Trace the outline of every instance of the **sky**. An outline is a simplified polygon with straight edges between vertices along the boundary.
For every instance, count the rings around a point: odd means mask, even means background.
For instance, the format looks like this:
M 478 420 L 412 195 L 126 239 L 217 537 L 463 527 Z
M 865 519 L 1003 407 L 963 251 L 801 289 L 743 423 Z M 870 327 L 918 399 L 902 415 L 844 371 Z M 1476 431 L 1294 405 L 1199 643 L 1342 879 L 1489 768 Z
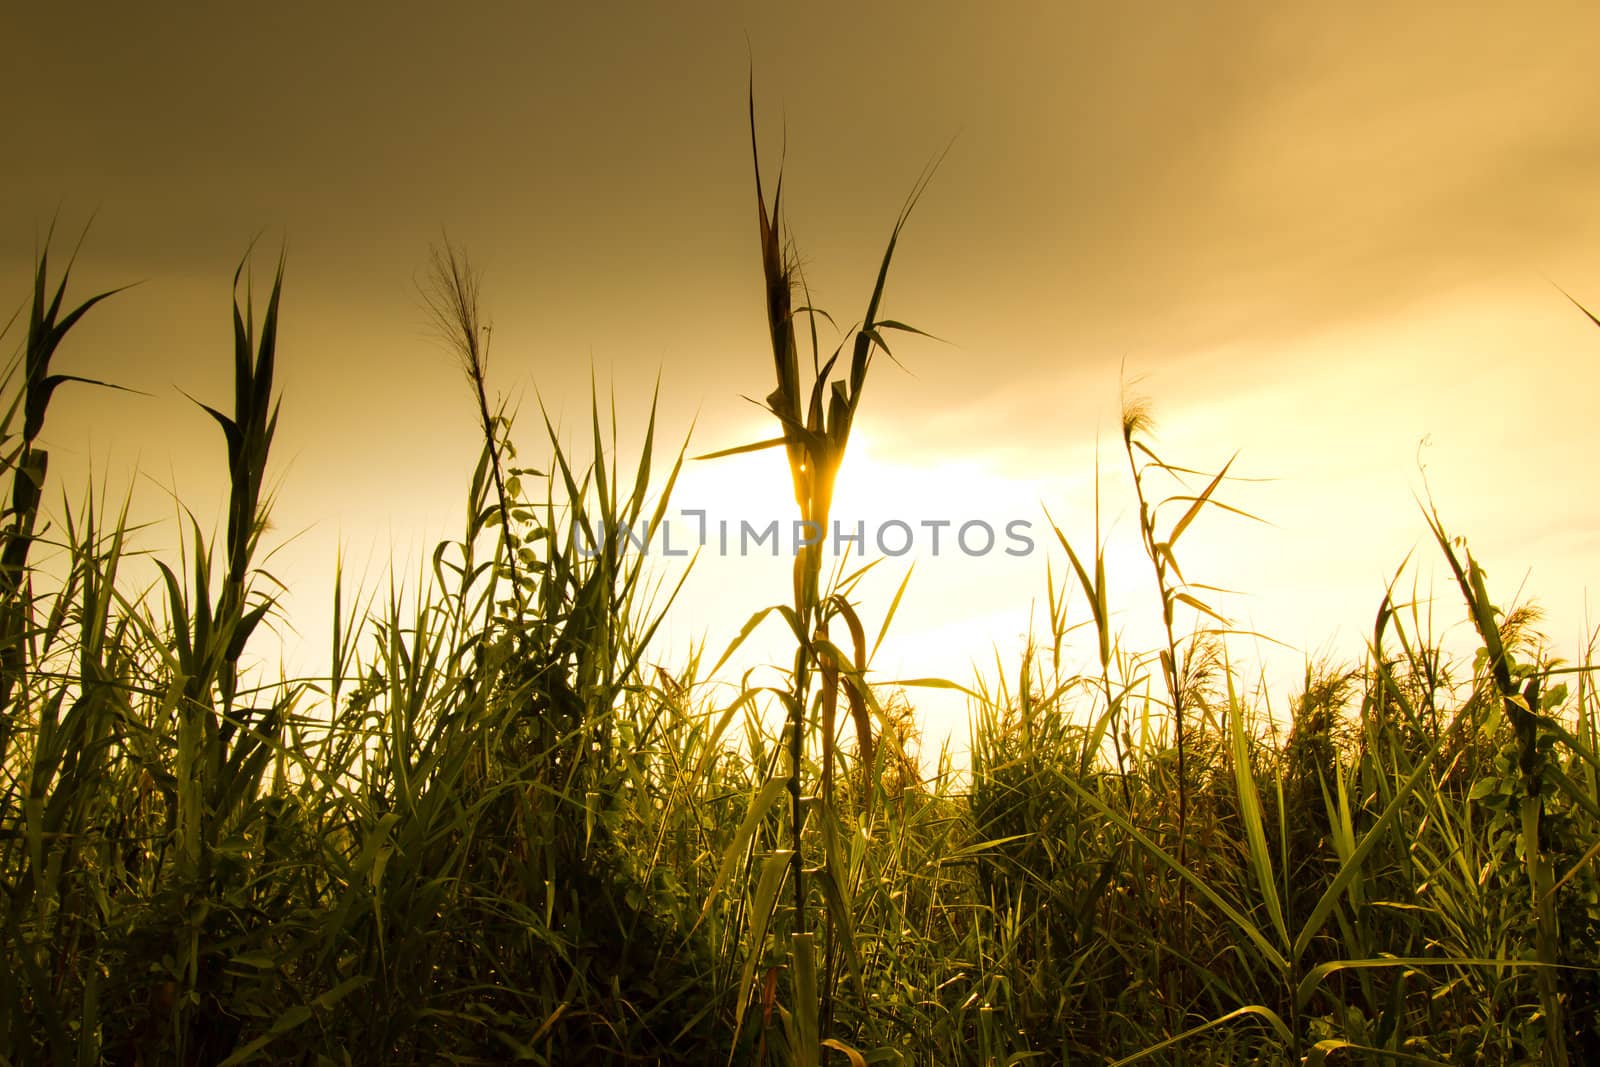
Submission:
M 586 426 L 591 381 L 616 400 L 628 457 L 658 388 L 662 439 L 696 454 L 773 436 L 758 399 L 771 391 L 747 109 L 751 77 L 767 189 L 783 163 L 786 214 L 814 301 L 845 327 L 862 314 L 894 217 L 928 165 L 940 162 L 898 245 L 883 311 L 940 339 L 904 338 L 871 372 L 834 510 L 843 521 L 1031 523 L 1033 552 L 934 553 L 925 539 L 876 565 L 857 592 L 869 627 L 879 626 L 908 567 L 912 578 L 874 669 L 880 680 L 1014 669 L 1023 634 L 1044 623 L 1047 565 L 1059 580 L 1065 562 L 1042 508 L 1079 547 L 1094 544 L 1096 473 L 1118 631 L 1147 648 L 1157 613 L 1135 527 L 1117 424 L 1125 392 L 1149 398 L 1162 456 L 1211 471 L 1238 454 L 1220 497 L 1266 521 L 1208 514 L 1184 537 L 1189 578 L 1237 590 L 1218 610 L 1277 642 L 1238 641 L 1243 671 L 1265 670 L 1278 708 L 1308 656 L 1358 657 L 1385 584 L 1412 550 L 1416 581 L 1439 592 L 1438 626 L 1461 628 L 1418 502 L 1429 493 L 1450 532 L 1467 536 L 1500 601 L 1536 599 L 1559 652 L 1582 653 L 1600 573 L 1600 483 L 1589 460 L 1599 447 L 1600 333 L 1565 297 L 1600 306 L 1600 80 L 1589 54 L 1600 20 L 1592 5 L 964 4 L 597 4 L 348 5 L 96 5 L 65 2 L 0 11 L 8 165 L 0 169 L 0 292 L 19 305 L 51 219 L 60 257 L 88 224 L 72 292 L 139 283 L 95 310 L 62 348 L 58 370 L 116 382 L 144 395 L 63 389 L 46 428 L 55 492 L 133 484 L 151 549 L 171 543 L 174 494 L 205 523 L 221 523 L 221 435 L 184 393 L 216 403 L 230 394 L 230 277 L 251 244 L 259 295 L 281 248 L 287 253 L 271 570 L 286 583 L 284 654 L 299 670 L 322 664 L 335 559 L 370 577 L 413 574 L 436 540 L 457 533 L 477 441 L 471 400 L 457 367 L 431 334 L 417 284 L 444 233 L 479 267 L 493 339 L 490 388 L 523 414 L 517 439 L 530 463 L 543 456 L 540 404 L 566 434 Z M 670 614 L 659 656 L 669 666 L 696 640 L 718 655 L 753 610 L 788 598 L 787 561 L 706 550 Z M 790 518 L 792 499 L 778 453 L 688 464 L 675 508 L 733 518 Z M 966 730 L 959 700 L 926 694 L 928 733 Z M 784 662 L 781 633 L 753 640 L 750 661 Z M 1080 630 L 1069 649 L 1086 663 L 1094 652 Z

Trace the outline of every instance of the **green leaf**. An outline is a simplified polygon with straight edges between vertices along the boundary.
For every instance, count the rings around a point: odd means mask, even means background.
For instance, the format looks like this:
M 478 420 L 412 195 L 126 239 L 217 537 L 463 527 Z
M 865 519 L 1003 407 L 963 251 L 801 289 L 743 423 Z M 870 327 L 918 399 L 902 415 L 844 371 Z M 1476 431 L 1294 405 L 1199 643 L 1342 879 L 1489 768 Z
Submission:
M 721 450 L 693 457 L 696 460 L 709 460 L 767 449 L 782 445 L 787 442 L 787 437 L 778 437 L 754 443 Z
M 1468 801 L 1478 801 L 1495 794 L 1501 791 L 1501 780 L 1497 778 L 1486 778 L 1480 780 L 1473 785 L 1468 795 Z
M 763 861 L 757 886 L 750 908 L 750 935 L 744 964 L 742 970 L 735 1019 L 734 1043 L 736 1044 L 744 1013 L 749 1002 L 756 964 L 761 957 L 768 927 L 793 854 L 791 850 L 775 850 Z
M 1200 494 L 1193 498 L 1192 504 L 1176 524 L 1167 540 L 1169 545 L 1175 545 L 1185 530 L 1209 500 L 1216 489 L 1224 479 L 1237 455 L 1229 460 Z M 1173 500 L 1189 499 L 1185 497 L 1173 497 Z
M 745 857 L 756 829 L 782 793 L 788 781 L 784 778 L 773 778 L 765 782 L 751 798 L 744 818 L 724 852 L 718 872 L 708 893 L 696 926 L 709 914 L 721 891 Z
M 1228 686 L 1230 737 L 1236 788 L 1238 792 L 1240 813 L 1245 824 L 1249 863 L 1265 902 L 1269 917 L 1282 943 L 1287 946 L 1290 940 L 1283 908 L 1278 894 L 1271 856 L 1266 843 L 1260 798 L 1256 788 L 1247 739 L 1243 724 L 1243 709 L 1234 692 L 1232 670 L 1225 672 Z

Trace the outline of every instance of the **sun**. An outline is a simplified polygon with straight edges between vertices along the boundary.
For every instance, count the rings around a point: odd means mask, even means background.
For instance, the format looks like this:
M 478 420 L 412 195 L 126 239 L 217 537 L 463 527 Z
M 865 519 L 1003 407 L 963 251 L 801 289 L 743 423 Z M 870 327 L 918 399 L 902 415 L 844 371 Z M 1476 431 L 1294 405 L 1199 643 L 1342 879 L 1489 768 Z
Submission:
M 975 665 L 992 665 L 996 646 L 1009 654 L 1043 618 L 1033 601 L 1043 602 L 1048 528 L 1040 506 L 1041 486 L 1028 476 L 1004 470 L 990 457 L 900 448 L 894 435 L 857 428 L 840 468 L 825 545 L 824 574 L 850 574 L 869 564 L 871 569 L 850 597 L 865 606 L 869 645 L 878 645 L 871 677 L 884 683 L 911 678 L 942 677 L 967 685 Z M 688 542 L 701 553 L 666 626 L 671 641 L 702 637 L 714 662 L 762 605 L 782 605 L 790 600 L 798 515 L 786 453 L 776 447 L 686 465 L 667 513 L 675 549 Z M 794 636 L 773 619 L 754 631 L 723 672 L 724 680 L 736 682 L 749 667 L 790 661 Z M 931 741 L 965 734 L 965 697 L 949 691 L 923 689 L 910 692 Z M 888 606 L 905 580 L 905 590 L 885 631 Z M 745 439 L 758 440 L 765 428 L 750 425 Z M 751 534 L 776 529 L 777 536 L 757 541 Z

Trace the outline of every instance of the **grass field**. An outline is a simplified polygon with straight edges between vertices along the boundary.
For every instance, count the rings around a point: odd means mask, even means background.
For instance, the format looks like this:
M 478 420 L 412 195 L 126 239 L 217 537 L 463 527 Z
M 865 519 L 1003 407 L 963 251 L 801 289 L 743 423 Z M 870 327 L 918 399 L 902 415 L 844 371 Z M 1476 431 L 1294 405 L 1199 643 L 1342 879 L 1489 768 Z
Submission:
M 671 600 L 620 531 L 660 521 L 685 454 L 652 420 L 637 455 L 618 452 L 616 421 L 597 400 L 586 446 L 561 448 L 550 424 L 525 419 L 520 451 L 489 387 L 475 276 L 462 251 L 446 246 L 433 259 L 429 307 L 474 400 L 484 450 L 465 480 L 466 521 L 407 588 L 337 586 L 326 674 L 275 680 L 240 667 L 277 608 L 262 559 L 274 433 L 282 263 L 264 295 L 236 275 L 234 397 L 195 414 L 216 422 L 231 484 L 225 528 L 209 539 L 197 520 L 172 540 L 129 526 L 125 504 L 53 484 L 42 433 L 48 408 L 91 386 L 53 365 L 73 327 L 102 297 L 67 299 L 69 269 L 41 254 L 35 289 L 12 328 L 1 451 L 11 491 L 0 536 L 0 939 L 0 1061 L 11 1063 L 908 1063 L 1583 1063 L 1600 1061 L 1600 704 L 1590 667 L 1551 659 L 1531 608 L 1498 603 L 1468 548 L 1433 511 L 1417 517 L 1456 580 L 1446 610 L 1471 620 L 1480 649 L 1469 661 L 1445 656 L 1401 571 L 1374 604 L 1365 659 L 1310 668 L 1285 724 L 1247 701 L 1203 576 L 1185 573 L 1182 535 L 1227 503 L 1228 467 L 1197 473 L 1154 451 L 1146 402 L 1126 401 L 1120 435 L 1163 639 L 1152 649 L 1121 647 L 1109 621 L 1105 548 L 1053 530 L 1066 572 L 1049 582 L 1050 624 L 1026 655 L 973 689 L 970 773 L 918 750 L 914 695 L 869 684 L 876 633 L 863 626 L 856 579 L 813 548 L 796 555 L 792 585 L 750 604 L 751 621 L 793 637 L 780 685 L 717 688 L 709 655 L 662 671 L 641 658 Z M 878 314 L 896 246 L 891 238 L 865 312 L 830 358 L 783 230 L 780 192 L 758 189 L 764 290 L 773 351 L 772 438 L 788 459 L 798 517 L 824 525 L 873 363 L 913 328 Z M 610 531 L 593 552 L 574 531 Z

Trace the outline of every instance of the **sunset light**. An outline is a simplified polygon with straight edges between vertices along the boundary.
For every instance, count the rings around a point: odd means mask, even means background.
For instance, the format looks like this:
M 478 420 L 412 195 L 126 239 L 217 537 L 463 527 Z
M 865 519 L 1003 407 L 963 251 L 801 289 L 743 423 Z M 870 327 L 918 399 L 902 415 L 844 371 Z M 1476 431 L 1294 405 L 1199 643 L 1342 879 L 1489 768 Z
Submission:
M 0 231 L 0 339 L 0 1064 L 670 1064 L 831 1065 L 1600 1063 L 1600 477 L 1600 80 L 1594 5 L 1044 3 L 303 5 L 25 5 L 0 13 L 9 148 Z

